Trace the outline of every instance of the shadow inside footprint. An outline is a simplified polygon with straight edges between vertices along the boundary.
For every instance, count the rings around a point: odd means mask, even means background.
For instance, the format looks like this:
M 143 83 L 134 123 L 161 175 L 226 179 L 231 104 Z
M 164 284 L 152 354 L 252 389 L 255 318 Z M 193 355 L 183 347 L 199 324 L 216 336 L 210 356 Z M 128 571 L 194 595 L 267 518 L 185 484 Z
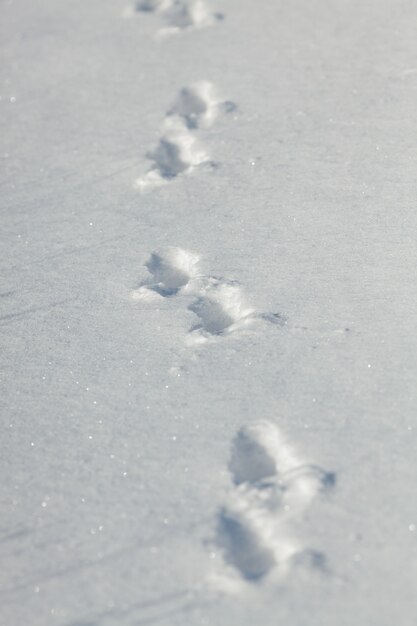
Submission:
M 179 94 L 176 102 L 168 112 L 168 115 L 178 115 L 185 120 L 186 126 L 190 129 L 194 129 L 198 127 L 202 117 L 206 115 L 210 104 L 212 85 L 206 81 L 201 81 L 200 83 L 187 87 L 182 88 Z
M 192 9 L 189 5 L 184 2 L 177 0 L 167 10 L 165 14 L 165 19 L 167 23 L 171 26 L 181 29 L 185 29 L 191 27 L 194 23 Z
M 161 295 L 166 296 L 171 296 L 176 294 L 181 288 L 187 284 L 197 262 L 197 257 L 178 248 L 169 248 L 162 252 L 153 252 L 145 265 L 156 281 L 156 284 L 149 287 Z
M 201 324 L 196 326 L 191 329 L 193 331 L 200 329 L 205 331 L 213 335 L 220 335 L 236 321 L 226 312 L 221 304 L 204 298 L 202 298 L 190 304 L 188 308 L 200 318 Z
M 301 567 L 309 569 L 319 570 L 323 572 L 327 571 L 327 560 L 325 554 L 316 550 L 307 549 L 302 551 L 295 554 L 292 558 L 292 563 L 297 567 Z
M 198 273 L 198 268 L 199 256 L 193 253 L 177 247 L 169 246 L 151 254 L 145 266 L 154 279 L 143 282 L 133 290 L 134 299 L 152 299 L 152 294 L 157 294 L 165 298 L 173 297 L 179 293 L 183 287 L 187 286 L 191 279 L 195 277 Z
M 166 0 L 138 0 L 133 7 L 136 12 L 142 12 L 147 13 L 158 12 L 166 8 Z
M 169 298 L 177 295 L 180 290 L 180 288 L 168 288 L 163 285 L 164 284 L 152 285 L 150 286 L 145 284 L 140 286 L 142 287 L 146 287 L 149 291 L 152 291 L 158 294 L 162 297 L 167 298 Z
M 237 104 L 232 101 L 225 101 L 220 105 L 223 112 L 228 114 L 234 112 L 238 110 L 238 108 Z
M 179 175 L 190 167 L 190 163 L 185 160 L 182 153 L 182 146 L 177 142 L 165 138 L 161 138 L 157 147 L 152 151 L 148 152 L 147 157 L 154 162 L 154 167 L 164 179 L 172 179 Z
M 195 129 L 201 127 L 210 127 L 214 122 L 219 112 L 226 114 L 235 111 L 237 107 L 232 101 L 226 101 L 222 102 L 218 99 L 214 85 L 208 81 L 202 80 L 181 89 L 174 104 L 167 113 L 168 116 L 179 116 L 184 122 L 188 129 Z
M 168 25 L 177 29 L 184 30 L 191 28 L 208 26 L 216 22 L 224 19 L 224 15 L 220 13 L 212 13 L 206 5 L 205 0 L 195 0 L 187 2 L 183 0 L 173 0 L 164 12 L 164 19 Z
M 218 545 L 223 549 L 226 560 L 239 571 L 244 578 L 251 581 L 257 581 L 264 577 L 276 564 L 274 556 L 271 550 L 261 544 L 259 535 L 254 532 L 245 521 L 245 519 L 232 514 L 226 509 L 222 509 L 219 516 L 217 537 Z
M 275 325 L 284 326 L 287 322 L 287 318 L 283 315 L 280 313 L 263 313 L 259 316 L 264 320 Z
M 275 459 L 263 445 L 253 437 L 252 433 L 244 429 L 238 431 L 233 443 L 231 457 L 229 463 L 229 470 L 232 475 L 234 483 L 237 485 L 247 482 L 251 484 L 257 483 L 263 479 L 277 475 L 277 471 Z

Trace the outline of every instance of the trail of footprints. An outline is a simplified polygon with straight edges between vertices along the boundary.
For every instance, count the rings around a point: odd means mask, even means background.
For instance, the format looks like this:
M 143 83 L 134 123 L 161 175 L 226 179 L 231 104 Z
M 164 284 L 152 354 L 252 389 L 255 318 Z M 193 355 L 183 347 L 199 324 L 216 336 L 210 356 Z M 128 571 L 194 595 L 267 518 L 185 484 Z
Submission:
M 224 101 L 219 98 L 213 85 L 207 81 L 200 81 L 181 89 L 175 101 L 166 114 L 162 127 L 162 134 L 156 147 L 147 154 L 152 163 L 148 172 L 137 181 L 137 186 L 141 191 L 159 186 L 175 178 L 179 175 L 190 172 L 196 167 L 203 164 L 214 165 L 199 138 L 199 131 L 209 128 L 215 121 L 219 114 L 232 112 L 236 109 L 236 105 L 229 101 Z
M 230 569 L 229 577 L 237 576 L 246 581 L 256 582 L 269 578 L 277 578 L 283 575 L 293 566 L 302 565 L 325 570 L 326 560 L 323 554 L 307 547 L 294 535 L 293 526 L 296 521 L 300 520 L 312 501 L 332 488 L 335 483 L 335 475 L 303 460 L 289 444 L 275 425 L 267 421 L 262 421 L 243 428 L 237 434 L 233 442 L 229 468 L 233 482 L 233 487 L 226 502 L 219 513 L 216 540 Z
M 282 326 L 286 321 L 277 313 L 260 313 L 247 303 L 243 290 L 237 282 L 201 273 L 199 256 L 180 248 L 168 247 L 163 250 L 153 252 L 145 265 L 154 279 L 131 292 L 134 300 L 151 301 L 159 298 L 180 297 L 184 299 L 184 305 L 197 316 L 198 322 L 188 331 L 187 344 L 192 345 L 204 343 L 217 337 L 229 335 L 248 327 L 258 320 L 262 320 Z
M 262 421 L 243 428 L 238 432 L 233 442 L 229 465 L 233 486 L 225 503 L 218 514 L 216 540 L 226 563 L 226 574 L 232 581 L 236 578 L 254 583 L 264 579 L 281 577 L 293 567 L 299 565 L 326 570 L 326 560 L 323 554 L 304 545 L 293 531 L 294 524 L 301 519 L 313 500 L 329 491 L 335 485 L 335 475 L 302 459 L 273 423 Z M 152 279 L 131 292 L 135 301 L 151 302 L 163 298 L 181 298 L 185 306 L 197 316 L 198 322 L 190 328 L 186 340 L 189 346 L 200 344 L 241 331 L 260 320 L 282 325 L 286 322 L 279 314 L 261 313 L 247 303 L 242 287 L 236 282 L 203 273 L 198 255 L 176 247 L 169 247 L 152 253 L 146 265 Z
M 328 493 L 335 484 L 335 475 L 302 459 L 274 424 L 263 420 L 240 429 L 233 440 L 229 468 L 233 485 L 224 504 L 218 514 L 215 541 L 221 552 L 224 567 L 220 576 L 231 581 L 254 583 L 279 579 L 293 567 L 301 565 L 326 571 L 326 555 L 305 545 L 294 530 L 313 500 Z M 261 320 L 281 325 L 286 321 L 279 313 L 261 313 L 248 304 L 243 290 L 238 282 L 202 273 L 199 256 L 180 248 L 169 247 L 152 253 L 146 265 L 152 279 L 131 292 L 135 301 L 151 302 L 163 298 L 180 298 L 199 320 L 188 331 L 186 342 L 190 347 L 238 332 Z M 220 99 L 213 85 L 207 81 L 200 81 L 182 89 L 165 116 L 158 145 L 147 154 L 152 167 L 135 183 L 140 190 L 152 189 L 204 165 L 214 165 L 200 138 L 202 131 L 211 127 L 220 114 L 229 113 L 236 109 L 236 104 Z M 210 11 L 203 0 L 138 0 L 128 12 L 130 16 L 145 13 L 158 14 L 164 25 L 158 32 L 158 37 L 210 26 L 223 19 L 224 15 Z
M 140 14 L 156 14 L 160 16 L 163 25 L 158 31 L 157 37 L 163 37 L 177 34 L 181 32 L 209 27 L 224 19 L 224 14 L 211 11 L 204 0 L 139 0 L 125 11 L 125 16 L 130 17 Z

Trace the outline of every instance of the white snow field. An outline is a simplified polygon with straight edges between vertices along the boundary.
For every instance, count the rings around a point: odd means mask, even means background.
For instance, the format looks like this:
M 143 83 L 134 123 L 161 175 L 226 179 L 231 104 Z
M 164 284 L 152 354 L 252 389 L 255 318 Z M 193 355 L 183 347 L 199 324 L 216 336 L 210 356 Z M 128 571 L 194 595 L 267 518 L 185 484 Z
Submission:
M 0 626 L 413 626 L 417 625 L 417 38 L 417 3 L 405 0 L 1 0 L 1 282 Z

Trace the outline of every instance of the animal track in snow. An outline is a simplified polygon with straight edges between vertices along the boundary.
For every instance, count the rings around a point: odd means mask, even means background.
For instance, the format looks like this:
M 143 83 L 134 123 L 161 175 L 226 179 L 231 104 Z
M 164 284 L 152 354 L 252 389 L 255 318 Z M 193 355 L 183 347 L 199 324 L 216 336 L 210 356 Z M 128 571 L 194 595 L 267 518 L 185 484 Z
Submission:
M 307 565 L 324 569 L 326 559 L 322 553 L 306 548 L 294 535 L 292 523 L 301 518 L 313 499 L 334 485 L 335 476 L 319 467 L 305 463 L 288 443 L 276 426 L 269 422 L 263 421 L 241 429 L 234 438 L 229 466 L 234 486 L 226 503 L 219 513 L 216 540 L 223 553 L 226 562 L 246 580 L 254 582 L 274 573 L 282 575 L 293 565 Z
M 180 248 L 170 247 L 153 253 L 145 265 L 153 277 L 153 281 L 143 284 L 132 292 L 132 299 L 137 300 L 148 300 L 163 297 L 180 296 L 184 298 L 184 303 L 199 319 L 199 323 L 193 326 L 188 333 L 187 341 L 188 345 L 200 344 L 234 332 L 243 329 L 258 320 L 264 320 L 277 324 L 284 324 L 283 318 L 278 314 L 265 314 L 259 313 L 252 307 L 247 304 L 242 288 L 237 282 L 211 276 L 201 272 L 199 256 Z
M 195 298 L 188 307 L 199 318 L 200 322 L 191 328 L 188 340 L 188 344 L 203 343 L 216 336 L 229 334 L 248 325 L 253 322 L 256 316 L 255 310 L 247 305 L 241 287 L 236 283 L 211 277 L 207 277 L 194 291 Z
M 189 86 L 181 89 L 175 102 L 172 107 L 168 112 L 168 116 L 175 115 L 179 116 L 184 120 L 186 125 L 189 129 L 202 128 L 207 128 L 211 126 L 220 112 L 230 113 L 236 110 L 236 105 L 230 101 L 222 101 L 217 94 L 214 85 L 208 81 L 199 81 Z
M 168 8 L 171 4 L 171 0 L 140 0 L 136 2 L 135 9 L 138 12 L 151 12 L 162 11 Z
M 125 12 L 126 15 L 131 16 L 138 13 L 159 13 L 164 25 L 158 32 L 159 37 L 175 34 L 184 31 L 204 28 L 212 25 L 224 19 L 223 14 L 211 11 L 204 0 L 139 0 L 133 7 Z
M 136 184 L 139 189 L 143 190 L 164 184 L 181 174 L 192 171 L 195 167 L 204 164 L 213 164 L 205 149 L 200 143 L 197 136 L 197 130 L 211 126 L 220 112 L 229 112 L 237 108 L 231 101 L 222 101 L 217 95 L 214 87 L 209 81 L 199 81 L 181 90 L 176 100 L 166 115 L 163 124 L 161 137 L 156 147 L 146 155 L 152 161 L 152 165 L 146 174 L 138 180 Z
M 152 166 L 144 176 L 137 181 L 137 186 L 142 190 L 151 187 L 159 186 L 178 176 L 180 174 L 191 170 L 196 166 L 209 162 L 210 160 L 206 152 L 199 144 L 196 137 L 187 128 L 182 119 L 177 116 L 166 117 L 162 135 L 155 149 L 146 154 L 152 162 Z
M 133 299 L 151 299 L 154 297 L 167 297 L 175 295 L 189 283 L 191 279 L 197 277 L 199 257 L 197 255 L 176 247 L 168 247 L 162 250 L 153 252 L 145 265 L 153 277 L 154 282 L 141 286 L 132 292 Z

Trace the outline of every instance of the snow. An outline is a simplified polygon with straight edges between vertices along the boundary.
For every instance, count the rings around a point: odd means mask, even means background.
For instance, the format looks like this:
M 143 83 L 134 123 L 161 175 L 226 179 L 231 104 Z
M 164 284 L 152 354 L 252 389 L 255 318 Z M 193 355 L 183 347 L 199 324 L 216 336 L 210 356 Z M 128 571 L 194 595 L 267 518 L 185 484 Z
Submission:
M 414 626 L 417 618 L 416 301 L 415 129 L 417 124 L 416 7 L 407 0 L 296 0 L 290 3 L 237 0 L 131 3 L 127 0 L 4 0 L 1 24 L 2 199 L 1 268 L 1 524 L 0 624 L 6 626 L 163 626 L 342 625 Z

